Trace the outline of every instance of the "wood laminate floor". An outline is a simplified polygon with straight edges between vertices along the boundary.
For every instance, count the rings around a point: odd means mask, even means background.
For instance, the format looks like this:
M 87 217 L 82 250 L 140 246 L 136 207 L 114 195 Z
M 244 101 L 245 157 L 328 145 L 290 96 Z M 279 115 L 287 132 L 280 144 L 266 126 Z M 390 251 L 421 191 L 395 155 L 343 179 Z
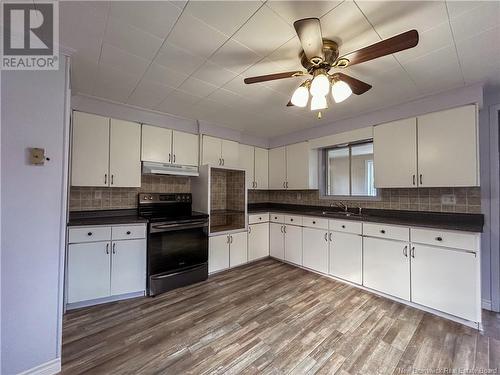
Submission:
M 206 373 L 251 374 L 393 374 L 413 373 L 413 369 L 436 371 L 436 369 L 494 369 L 500 367 L 500 318 L 498 314 L 485 313 L 486 331 L 482 334 L 475 330 L 301 269 L 269 259 L 211 276 L 208 281 L 170 292 L 154 298 L 141 298 L 71 311 L 64 318 L 63 332 L 62 369 L 64 374 L 90 373 L 95 374 L 202 374 Z

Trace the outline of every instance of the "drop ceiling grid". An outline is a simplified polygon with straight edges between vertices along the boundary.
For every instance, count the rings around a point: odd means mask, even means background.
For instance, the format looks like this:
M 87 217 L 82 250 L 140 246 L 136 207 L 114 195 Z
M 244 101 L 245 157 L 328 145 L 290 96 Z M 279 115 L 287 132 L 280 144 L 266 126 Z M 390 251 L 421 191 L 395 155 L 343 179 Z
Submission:
M 62 3 L 62 17 L 68 13 L 67 7 L 78 6 L 86 11 L 82 17 L 89 17 L 91 26 L 83 27 L 77 15 L 69 9 L 69 20 L 62 19 L 62 32 L 69 30 L 67 39 L 64 34 L 61 40 L 68 43 L 67 48 L 78 47 L 74 58 L 73 73 L 76 92 L 192 118 L 197 118 L 253 133 L 258 128 L 261 136 L 288 133 L 292 128 L 318 125 L 308 110 L 284 107 L 299 80 L 282 80 L 246 87 L 242 81 L 245 76 L 300 68 L 299 62 L 291 57 L 298 55 L 298 39 L 293 32 L 293 20 L 299 17 L 318 16 L 322 18 L 325 37 L 345 38 L 340 46 L 342 54 L 415 27 L 421 35 L 421 42 L 417 48 L 350 68 L 348 73 L 373 85 L 374 89 L 360 97 L 353 96 L 350 100 L 329 110 L 324 118 L 332 121 L 400 102 L 491 77 L 498 71 L 494 63 L 481 62 L 479 73 L 471 67 L 472 59 L 467 47 L 473 43 L 474 50 L 485 55 L 487 46 L 476 46 L 481 37 L 500 41 L 495 35 L 495 18 L 500 12 L 490 4 L 443 2 L 414 2 L 410 5 L 356 0 L 300 3 L 291 1 L 275 2 L 244 2 L 231 4 L 239 21 L 231 20 L 231 13 L 203 12 L 203 6 L 216 6 L 213 2 L 170 2 L 178 11 L 170 14 L 165 25 L 158 21 L 163 19 L 156 14 L 153 23 L 143 25 L 150 9 L 141 7 L 136 19 L 120 3 L 96 2 L 84 4 L 77 2 Z M 210 35 L 210 46 L 202 46 L 194 51 L 189 45 L 175 46 L 174 42 L 191 38 L 189 32 L 193 23 Z M 269 49 L 264 38 L 253 39 L 251 26 L 260 30 L 272 22 L 270 33 L 279 25 L 273 48 Z M 471 36 L 470 25 L 463 23 L 470 17 L 475 21 L 486 20 Z M 103 7 L 106 7 L 104 29 L 101 33 Z M 251 125 L 250 115 L 264 126 Z M 244 117 L 240 124 L 233 124 L 239 113 Z M 120 37 L 120 31 L 131 34 L 131 38 Z M 140 35 L 150 42 L 140 43 Z M 126 2 L 132 9 L 137 2 Z M 240 42 L 246 41 L 257 51 Z M 182 23 L 184 17 L 192 21 Z M 217 20 L 224 17 L 219 27 Z

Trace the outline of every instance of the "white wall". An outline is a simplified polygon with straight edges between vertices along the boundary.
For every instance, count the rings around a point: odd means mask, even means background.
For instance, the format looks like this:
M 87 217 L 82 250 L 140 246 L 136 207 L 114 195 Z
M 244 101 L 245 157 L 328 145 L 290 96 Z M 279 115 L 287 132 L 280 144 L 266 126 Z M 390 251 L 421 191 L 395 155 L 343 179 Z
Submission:
M 66 64 L 62 58 L 60 71 L 1 71 L 1 102 L 3 110 L 1 118 L 1 209 L 1 308 L 2 374 L 14 374 L 53 361 L 57 364 L 60 353 L 62 292 L 61 285 L 62 275 L 61 262 L 64 252 L 64 239 L 61 235 L 65 209 L 65 200 L 67 149 L 67 122 L 65 118 L 65 88 L 67 83 Z M 50 159 L 45 166 L 35 166 L 28 164 L 28 147 L 43 147 Z

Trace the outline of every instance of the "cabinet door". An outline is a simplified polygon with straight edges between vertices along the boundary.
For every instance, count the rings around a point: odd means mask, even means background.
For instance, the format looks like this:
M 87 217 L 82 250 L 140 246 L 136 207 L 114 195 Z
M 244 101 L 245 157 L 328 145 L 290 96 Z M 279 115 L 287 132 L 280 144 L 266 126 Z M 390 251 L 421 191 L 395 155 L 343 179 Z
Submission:
M 257 224 L 249 225 L 248 240 L 248 260 L 250 261 L 262 258 L 269 256 L 269 244 L 270 238 L 269 227 L 269 223 L 261 223 Z
M 417 135 L 416 118 L 409 118 L 375 126 L 373 142 L 374 146 L 374 176 L 376 188 L 417 187 Z
M 256 183 L 255 187 L 256 189 L 267 190 L 269 186 L 268 179 L 269 181 L 269 162 L 268 155 L 269 153 L 267 149 L 255 147 L 255 164 L 254 179 Z
M 144 291 L 146 286 L 146 239 L 138 239 L 136 240 L 113 241 L 111 246 L 112 250 L 111 267 L 111 295 L 116 295 L 128 293 Z
M 141 138 L 141 126 L 137 123 L 119 120 L 111 119 L 110 138 L 110 176 L 111 174 L 110 186 L 115 187 L 141 187 L 141 146 L 140 142 Z
M 288 189 L 309 189 L 309 151 L 308 142 L 300 142 L 302 143 L 293 144 L 286 147 L 286 157 L 287 161 L 286 164 L 287 186 Z
M 221 156 L 223 160 L 223 166 L 228 167 L 238 167 L 239 163 L 239 143 L 237 142 L 226 140 L 222 140 L 222 148 Z
M 173 143 L 172 149 L 173 159 L 173 163 L 181 165 L 198 166 L 199 162 L 199 136 L 196 134 L 187 133 L 173 130 Z
M 255 181 L 254 176 L 254 148 L 255 147 L 241 144 L 239 146 L 239 168 L 245 169 L 246 175 L 246 183 L 247 189 L 253 189 Z
M 328 236 L 328 231 L 319 229 L 307 228 L 303 228 L 303 240 L 302 244 L 303 262 L 303 266 L 319 272 L 328 273 L 328 251 L 329 247 Z
M 247 232 L 240 232 L 242 233 L 230 234 L 230 253 L 229 257 L 230 261 L 230 267 L 234 267 L 246 263 L 248 260 L 248 254 L 247 249 L 248 241 Z
M 269 150 L 269 189 L 280 190 L 285 189 L 286 175 L 286 147 L 280 147 L 273 149 Z
M 285 260 L 295 264 L 302 265 L 302 227 L 287 225 L 284 226 L 285 236 Z
M 111 254 L 110 242 L 92 242 L 94 243 L 72 244 L 68 245 L 67 282 L 68 303 L 90 300 L 110 296 L 110 264 Z
M 478 159 L 476 109 L 473 105 L 433 113 L 418 117 L 418 165 L 420 186 L 426 187 L 473 186 L 478 186 Z
M 221 139 L 204 135 L 203 134 L 202 143 L 202 165 L 211 164 L 216 166 L 221 165 Z
M 222 235 L 220 236 L 213 236 L 209 238 L 209 258 L 208 262 L 209 268 L 209 273 L 220 271 L 229 268 L 229 237 L 226 235 Z
M 479 321 L 480 315 L 479 299 L 477 295 L 478 288 L 477 281 L 477 259 L 475 254 L 457 250 L 430 246 L 412 244 L 411 273 L 411 285 L 412 301 L 419 304 L 457 316 L 472 321 Z
M 75 111 L 73 113 L 72 146 L 71 183 L 72 186 L 109 186 L 109 118 Z
M 270 256 L 278 259 L 283 260 L 284 258 L 284 237 L 283 228 L 284 228 L 283 224 L 277 223 L 270 223 L 270 233 L 269 240 Z
M 410 268 L 408 243 L 404 242 L 364 237 L 363 240 L 363 285 L 365 286 L 396 297 L 408 300 L 410 299 Z
M 172 160 L 172 152 L 171 148 L 172 142 L 172 130 L 154 126 L 142 125 L 142 153 L 141 160 L 144 161 L 164 163 L 170 163 Z
M 362 236 L 348 233 L 330 232 L 330 240 L 329 274 L 354 283 L 361 284 L 362 282 Z

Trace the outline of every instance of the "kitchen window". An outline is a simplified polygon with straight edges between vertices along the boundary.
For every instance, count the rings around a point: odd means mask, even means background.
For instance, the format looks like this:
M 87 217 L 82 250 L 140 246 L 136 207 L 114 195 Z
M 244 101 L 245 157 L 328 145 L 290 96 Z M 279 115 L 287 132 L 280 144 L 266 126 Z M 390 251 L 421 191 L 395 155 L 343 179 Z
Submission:
M 325 176 L 324 177 L 324 196 L 329 197 L 350 197 L 361 198 L 363 197 L 372 198 L 377 196 L 377 191 L 374 186 L 373 145 L 373 140 L 335 146 L 325 149 L 323 155 Z

